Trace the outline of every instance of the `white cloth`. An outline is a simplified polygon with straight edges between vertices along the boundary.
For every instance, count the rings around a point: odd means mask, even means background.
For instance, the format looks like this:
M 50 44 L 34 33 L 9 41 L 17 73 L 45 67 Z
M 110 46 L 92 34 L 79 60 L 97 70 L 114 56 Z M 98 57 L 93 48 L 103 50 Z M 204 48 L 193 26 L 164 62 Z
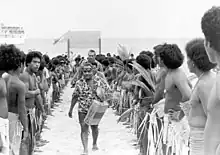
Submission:
M 19 155 L 20 148 L 22 135 L 23 127 L 19 119 L 19 115 L 14 113 L 9 112 L 9 117 L 8 115 L 9 121 L 9 132 L 10 148 L 10 155 Z
M 2 148 L 0 154 L 1 155 L 9 155 L 9 123 L 8 119 L 4 119 L 0 117 L 0 147 Z
M 186 117 L 182 118 L 182 120 L 178 122 L 170 121 L 167 114 L 165 114 L 164 117 L 164 128 L 163 139 L 163 143 L 167 145 L 172 147 L 172 152 L 175 153 L 177 154 L 175 155 L 183 155 L 188 154 L 188 150 L 189 150 L 188 146 L 189 134 L 190 131 L 187 119 Z
M 46 77 L 45 75 L 46 79 L 50 78 L 49 72 L 47 68 L 45 67 L 44 66 L 44 71 L 46 75 Z
M 204 155 L 204 129 L 202 128 L 191 128 L 190 131 L 190 155 Z

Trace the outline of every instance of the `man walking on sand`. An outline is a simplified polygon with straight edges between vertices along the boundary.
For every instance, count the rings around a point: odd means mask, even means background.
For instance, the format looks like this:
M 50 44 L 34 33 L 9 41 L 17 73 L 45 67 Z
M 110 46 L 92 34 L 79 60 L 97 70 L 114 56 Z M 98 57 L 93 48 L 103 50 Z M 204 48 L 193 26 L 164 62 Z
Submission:
M 87 62 L 83 64 L 82 71 L 82 78 L 81 78 L 76 82 L 75 87 L 72 98 L 70 109 L 68 114 L 71 119 L 72 117 L 72 111 L 76 103 L 78 103 L 79 104 L 78 109 L 79 122 L 81 127 L 81 138 L 84 150 L 83 151 L 82 155 L 88 155 L 88 139 L 89 127 L 84 121 L 89 109 L 93 102 L 93 100 L 102 101 L 106 98 L 105 95 L 108 90 L 108 87 L 105 81 L 100 77 L 96 75 L 93 75 L 93 65 Z M 98 125 L 92 125 L 91 127 L 92 131 L 93 143 L 93 151 L 98 150 L 97 144 L 98 132 Z M 103 91 L 101 94 L 100 91 L 97 91 L 97 88 L 101 88 Z

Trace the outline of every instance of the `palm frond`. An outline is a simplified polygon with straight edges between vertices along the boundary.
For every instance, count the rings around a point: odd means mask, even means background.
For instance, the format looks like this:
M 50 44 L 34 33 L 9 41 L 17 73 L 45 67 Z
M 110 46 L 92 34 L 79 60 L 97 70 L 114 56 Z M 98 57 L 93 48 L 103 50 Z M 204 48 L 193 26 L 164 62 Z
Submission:
M 150 90 L 142 81 L 138 80 L 133 80 L 129 81 L 125 81 L 122 83 L 129 85 L 139 86 L 140 87 L 146 90 L 146 91 L 150 91 Z
M 134 110 L 135 109 L 131 108 L 127 110 L 123 113 L 122 114 L 118 119 L 117 122 L 121 122 L 120 121 L 125 119 L 129 117 L 130 115 Z
M 153 81 L 152 82 L 152 78 L 149 72 L 136 62 L 134 60 L 131 65 L 142 75 L 146 82 L 147 82 L 154 92 L 155 92 L 155 85 Z
M 117 50 L 120 58 L 124 61 L 124 60 L 129 59 L 129 53 L 126 47 L 119 44 L 118 45 L 118 46 Z

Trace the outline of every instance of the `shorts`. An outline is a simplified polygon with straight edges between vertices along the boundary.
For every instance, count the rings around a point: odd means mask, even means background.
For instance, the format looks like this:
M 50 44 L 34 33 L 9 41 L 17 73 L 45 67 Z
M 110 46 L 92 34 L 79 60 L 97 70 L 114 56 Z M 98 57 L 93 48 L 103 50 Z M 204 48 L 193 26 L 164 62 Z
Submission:
M 82 124 L 86 124 L 84 121 L 85 118 L 87 114 L 88 113 L 78 112 L 79 123 L 82 125 Z M 90 125 L 93 127 L 98 127 L 98 125 Z

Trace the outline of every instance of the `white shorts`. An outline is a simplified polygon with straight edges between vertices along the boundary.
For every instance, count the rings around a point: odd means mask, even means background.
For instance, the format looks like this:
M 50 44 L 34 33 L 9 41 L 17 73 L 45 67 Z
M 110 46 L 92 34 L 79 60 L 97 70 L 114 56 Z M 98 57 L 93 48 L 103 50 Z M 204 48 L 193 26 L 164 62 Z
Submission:
M 8 119 L 4 119 L 0 117 L 0 142 L 1 150 L 0 155 L 9 155 L 9 123 Z

